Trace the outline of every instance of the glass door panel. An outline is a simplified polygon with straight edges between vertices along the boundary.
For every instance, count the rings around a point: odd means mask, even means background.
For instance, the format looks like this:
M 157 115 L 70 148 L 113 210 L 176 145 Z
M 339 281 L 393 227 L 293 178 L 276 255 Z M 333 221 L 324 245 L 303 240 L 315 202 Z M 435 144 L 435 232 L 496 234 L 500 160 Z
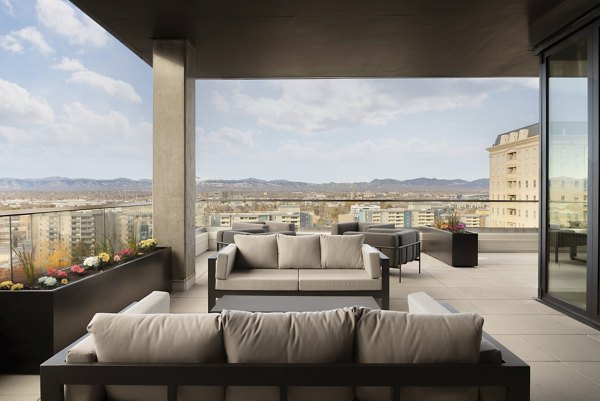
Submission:
M 586 309 L 587 285 L 588 176 L 588 153 L 589 143 L 588 120 L 588 77 L 587 40 L 583 38 L 548 57 L 548 169 L 547 250 L 548 294 L 584 310 Z

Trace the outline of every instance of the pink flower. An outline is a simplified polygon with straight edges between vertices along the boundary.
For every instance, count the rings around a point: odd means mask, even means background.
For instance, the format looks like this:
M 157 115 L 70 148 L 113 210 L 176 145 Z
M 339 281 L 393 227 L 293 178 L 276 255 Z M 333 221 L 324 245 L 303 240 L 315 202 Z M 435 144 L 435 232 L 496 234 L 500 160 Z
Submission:
M 73 265 L 70 270 L 73 273 L 81 275 L 85 274 L 85 270 L 82 266 L 78 265 Z
M 117 254 L 116 254 L 113 259 L 116 262 L 120 262 L 121 260 L 121 256 Z
M 53 277 L 57 279 L 62 279 L 67 277 L 67 273 L 61 270 L 56 269 L 52 268 L 48 268 L 47 271 L 47 275 L 51 277 Z

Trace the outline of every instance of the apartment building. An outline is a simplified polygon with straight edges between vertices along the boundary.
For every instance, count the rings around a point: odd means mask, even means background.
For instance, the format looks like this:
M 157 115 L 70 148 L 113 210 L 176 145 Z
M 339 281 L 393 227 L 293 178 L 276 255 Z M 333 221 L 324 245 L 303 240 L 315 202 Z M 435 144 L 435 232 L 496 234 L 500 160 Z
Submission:
M 540 170 L 539 155 L 539 124 L 534 124 L 498 135 L 494 144 L 487 149 L 489 153 L 490 179 L 489 191 L 490 207 L 489 226 L 494 227 L 537 227 L 538 221 L 538 203 L 533 201 L 539 201 L 539 174 Z

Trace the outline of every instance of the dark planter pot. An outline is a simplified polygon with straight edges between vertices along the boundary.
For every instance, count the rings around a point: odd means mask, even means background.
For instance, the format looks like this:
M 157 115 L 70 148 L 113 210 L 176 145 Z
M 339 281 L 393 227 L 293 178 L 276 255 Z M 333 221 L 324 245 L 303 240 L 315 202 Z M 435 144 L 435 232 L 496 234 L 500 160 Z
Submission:
M 433 257 L 445 263 L 454 267 L 473 267 L 478 265 L 478 234 L 473 232 L 457 233 L 452 233 L 447 231 L 434 228 L 428 228 L 424 231 L 424 252 Z
M 0 291 L 0 373 L 32 373 L 39 374 L 39 365 L 54 354 L 67 346 L 86 333 L 87 324 L 97 312 L 115 313 L 156 290 L 171 291 L 171 248 L 159 248 L 156 252 L 149 254 L 107 270 L 52 290 Z

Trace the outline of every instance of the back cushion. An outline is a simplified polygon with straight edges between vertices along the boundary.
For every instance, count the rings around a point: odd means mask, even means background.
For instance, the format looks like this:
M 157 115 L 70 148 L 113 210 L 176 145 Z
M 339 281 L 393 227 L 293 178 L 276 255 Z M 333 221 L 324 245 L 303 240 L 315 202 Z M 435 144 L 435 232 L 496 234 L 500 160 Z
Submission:
M 414 314 L 392 311 L 363 309 L 357 328 L 357 362 L 364 363 L 477 363 L 479 359 L 479 350 L 482 332 L 483 318 L 475 314 L 463 313 L 438 315 L 430 314 Z
M 224 311 L 222 315 L 223 319 L 223 336 L 228 363 L 344 363 L 353 361 L 353 349 L 356 320 L 353 310 L 349 308 L 318 312 L 256 313 L 237 311 Z
M 277 268 L 278 260 L 277 240 L 275 234 L 270 235 L 234 235 L 234 242 L 238 248 L 236 255 L 235 266 L 238 268 Z
M 321 255 L 321 267 L 331 269 L 345 269 L 354 268 L 358 269 L 363 268 L 362 249 L 362 245 L 364 241 L 364 235 L 320 235 Z
M 88 326 L 88 331 L 93 334 L 98 362 L 133 363 L 199 363 L 224 362 L 225 358 L 222 337 L 220 316 L 216 314 L 96 314 Z M 118 401 L 166 401 L 166 386 L 141 386 L 105 385 L 107 399 Z M 224 400 L 224 388 L 216 386 L 183 387 L 178 389 L 178 401 L 194 401 L 200 399 L 208 401 Z
M 320 312 L 255 313 L 236 311 L 223 311 L 223 334 L 228 363 L 352 363 L 356 318 L 353 308 L 342 309 Z M 290 386 L 288 390 L 288 401 L 354 401 L 353 387 L 298 387 Z M 279 389 L 275 387 L 263 387 L 228 386 L 226 392 L 225 401 L 279 401 Z
M 413 314 L 401 312 L 378 310 L 361 309 L 362 314 L 357 325 L 357 363 L 477 363 L 479 359 L 479 346 L 482 334 L 483 318 L 477 315 L 465 313 L 437 315 L 431 314 Z M 478 389 L 474 387 L 401 387 L 400 392 L 400 399 L 404 400 L 477 401 Z M 392 401 L 391 390 L 385 387 L 356 387 L 356 396 L 359 401 Z
M 321 268 L 321 263 L 320 240 L 318 235 L 295 236 L 277 235 L 278 259 L 278 264 L 280 269 L 317 269 Z
M 97 313 L 88 326 L 88 331 L 94 334 L 94 339 L 98 362 L 169 363 L 189 363 L 224 362 L 224 350 L 221 332 L 221 322 L 218 314 L 113 314 Z

